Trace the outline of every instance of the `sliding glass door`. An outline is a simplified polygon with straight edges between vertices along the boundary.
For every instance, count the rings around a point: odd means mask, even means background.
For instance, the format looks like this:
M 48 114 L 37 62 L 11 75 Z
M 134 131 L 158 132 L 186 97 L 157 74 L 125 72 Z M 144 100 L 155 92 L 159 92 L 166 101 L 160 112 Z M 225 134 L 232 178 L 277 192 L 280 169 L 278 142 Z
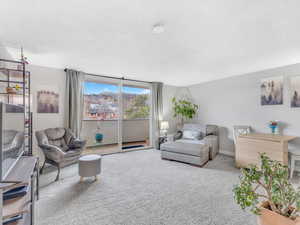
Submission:
M 151 104 L 151 88 L 146 85 L 142 85 L 135 82 L 127 82 L 122 85 L 122 150 L 127 150 L 141 148 L 150 147 L 150 138 Z
M 104 78 L 95 76 L 87 76 L 85 81 L 84 90 L 84 97 L 82 129 L 82 135 L 87 141 L 87 148 L 86 153 L 94 153 L 101 154 L 112 153 L 137 149 L 142 149 L 151 146 L 151 120 L 152 116 L 151 97 L 151 85 L 140 82 L 130 82 L 117 79 Z
M 82 135 L 87 141 L 87 153 L 98 153 L 102 154 L 120 152 L 120 147 L 119 143 L 120 141 L 119 127 L 120 111 L 119 103 L 120 93 L 120 87 L 119 83 L 113 80 L 101 79 L 97 79 L 93 77 L 89 77 L 85 82 L 84 89 L 84 97 L 82 129 Z

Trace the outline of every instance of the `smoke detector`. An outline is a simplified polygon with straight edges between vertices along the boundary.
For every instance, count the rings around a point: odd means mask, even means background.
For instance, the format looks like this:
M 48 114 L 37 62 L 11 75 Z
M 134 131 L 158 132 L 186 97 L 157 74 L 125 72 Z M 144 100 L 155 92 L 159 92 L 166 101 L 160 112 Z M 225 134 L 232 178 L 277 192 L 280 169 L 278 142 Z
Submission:
M 165 30 L 164 25 L 162 23 L 158 23 L 154 25 L 153 24 L 152 32 L 155 34 L 159 34 L 164 32 Z

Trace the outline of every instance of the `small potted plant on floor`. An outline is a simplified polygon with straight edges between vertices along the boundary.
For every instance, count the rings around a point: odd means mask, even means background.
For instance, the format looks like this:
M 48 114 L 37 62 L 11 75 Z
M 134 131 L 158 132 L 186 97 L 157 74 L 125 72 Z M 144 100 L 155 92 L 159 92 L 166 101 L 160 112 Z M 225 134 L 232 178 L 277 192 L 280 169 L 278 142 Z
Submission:
M 240 183 L 234 187 L 233 191 L 236 203 L 243 209 L 249 208 L 251 212 L 257 215 L 259 225 L 300 225 L 299 211 L 300 213 L 300 194 L 299 189 L 295 189 L 288 179 L 288 168 L 277 161 L 272 160 L 264 154 L 260 154 L 261 161 L 261 165 L 259 169 L 257 166 L 251 166 L 248 168 L 241 169 L 242 174 L 240 177 Z

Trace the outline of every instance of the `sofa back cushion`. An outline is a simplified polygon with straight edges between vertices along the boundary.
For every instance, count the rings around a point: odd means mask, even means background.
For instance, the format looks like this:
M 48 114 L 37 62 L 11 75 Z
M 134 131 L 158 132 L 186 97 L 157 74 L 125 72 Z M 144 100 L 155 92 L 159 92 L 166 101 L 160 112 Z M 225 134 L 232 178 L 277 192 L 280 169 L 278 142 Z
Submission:
M 202 132 L 206 131 L 205 130 L 205 127 L 204 127 L 201 125 L 197 123 L 185 123 L 183 126 L 183 130 L 196 130 Z
M 199 140 L 203 138 L 204 134 L 205 128 L 199 124 L 193 123 L 186 123 L 188 124 L 184 124 L 183 129 L 183 139 L 195 140 Z
M 63 128 L 49 128 L 45 130 L 45 133 L 48 139 L 49 144 L 54 145 L 58 147 L 64 151 L 67 151 L 69 149 L 66 142 L 64 137 L 66 132 L 67 131 Z
M 196 130 L 183 130 L 183 134 L 182 138 L 184 139 L 195 140 L 199 140 L 201 136 L 201 132 Z

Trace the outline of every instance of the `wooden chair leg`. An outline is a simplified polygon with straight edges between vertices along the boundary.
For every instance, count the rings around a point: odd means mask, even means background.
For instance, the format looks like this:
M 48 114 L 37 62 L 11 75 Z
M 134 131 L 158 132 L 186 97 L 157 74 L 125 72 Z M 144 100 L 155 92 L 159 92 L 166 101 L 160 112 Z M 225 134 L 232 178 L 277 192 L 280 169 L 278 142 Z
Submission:
M 44 160 L 44 162 L 40 170 L 40 174 L 43 174 L 43 172 L 46 162 L 46 160 Z
M 57 169 L 58 169 L 57 175 L 55 181 L 58 181 L 59 180 L 60 172 L 60 167 L 61 166 L 57 165 Z

